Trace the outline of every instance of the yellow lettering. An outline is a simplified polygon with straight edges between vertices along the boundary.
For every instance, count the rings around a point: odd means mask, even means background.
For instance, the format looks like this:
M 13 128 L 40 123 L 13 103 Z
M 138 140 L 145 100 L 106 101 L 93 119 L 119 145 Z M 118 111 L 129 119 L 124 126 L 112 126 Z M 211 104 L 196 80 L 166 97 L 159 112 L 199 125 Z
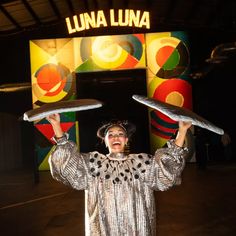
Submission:
M 76 15 L 74 16 L 73 17 L 76 30 L 76 31 L 80 31 L 85 30 L 85 24 L 83 14 L 78 15 L 80 16 L 80 19 L 81 27 L 79 26 L 78 19 Z
M 150 21 L 149 12 L 145 11 L 144 12 L 140 21 L 139 26 L 140 27 L 146 26 L 147 29 L 150 29 Z
M 97 14 L 97 27 L 100 27 L 102 24 L 105 28 L 107 26 L 107 22 L 103 11 L 101 10 L 99 10 Z
M 143 27 L 147 27 L 145 28 L 150 29 L 150 14 L 148 11 L 144 11 L 142 15 L 140 10 L 126 9 L 124 10 L 120 9 L 116 10 L 117 12 L 117 16 L 114 9 L 110 9 L 110 26 L 128 26 L 132 27 L 132 26 L 141 28 Z M 82 13 L 78 15 L 74 15 L 72 21 L 69 17 L 65 18 L 66 23 L 68 31 L 69 35 L 70 34 L 92 28 L 107 27 L 108 25 L 105 15 L 103 11 L 104 10 L 98 10 L 96 16 L 96 12 L 93 11 L 89 13 Z
M 111 26 L 118 26 L 118 20 L 116 23 L 115 18 L 114 14 L 115 15 L 114 13 L 114 9 L 111 9 L 110 12 L 110 22 Z
M 135 27 L 139 27 L 140 15 L 140 10 L 137 10 L 136 15 L 134 11 L 135 10 L 130 10 L 129 22 L 129 26 L 133 26 L 134 25 Z
M 119 26 L 127 26 L 129 22 L 129 10 L 125 10 L 125 14 L 123 18 L 123 11 L 124 10 L 120 9 L 118 11 L 118 18 Z
M 88 29 L 90 29 L 90 25 L 92 28 L 96 27 L 95 16 L 94 10 L 92 13 L 91 11 L 91 17 L 88 13 L 84 13 L 85 28 Z
M 69 16 L 68 18 L 67 16 L 66 21 L 68 32 L 69 34 L 77 32 L 76 31 L 76 29 L 74 28 L 72 28 L 70 20 Z

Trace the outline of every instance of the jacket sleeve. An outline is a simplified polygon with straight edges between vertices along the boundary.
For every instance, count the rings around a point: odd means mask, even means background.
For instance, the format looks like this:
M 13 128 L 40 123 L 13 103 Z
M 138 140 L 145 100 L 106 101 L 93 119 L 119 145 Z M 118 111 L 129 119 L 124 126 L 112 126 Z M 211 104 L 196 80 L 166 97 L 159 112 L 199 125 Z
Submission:
M 88 168 L 86 164 L 85 159 L 88 154 L 79 153 L 77 147 L 74 142 L 68 141 L 68 137 L 66 136 L 61 139 L 62 140 L 57 141 L 57 144 L 51 154 L 48 160 L 51 174 L 54 179 L 72 187 L 78 190 L 87 189 L 88 185 Z
M 175 144 L 174 139 L 167 142 L 168 147 L 159 149 L 156 151 L 153 157 L 150 161 L 149 169 L 146 173 L 145 181 L 151 189 L 163 191 L 168 189 L 173 186 L 181 184 L 181 174 L 185 166 L 185 156 L 188 151 L 186 147 L 180 147 Z

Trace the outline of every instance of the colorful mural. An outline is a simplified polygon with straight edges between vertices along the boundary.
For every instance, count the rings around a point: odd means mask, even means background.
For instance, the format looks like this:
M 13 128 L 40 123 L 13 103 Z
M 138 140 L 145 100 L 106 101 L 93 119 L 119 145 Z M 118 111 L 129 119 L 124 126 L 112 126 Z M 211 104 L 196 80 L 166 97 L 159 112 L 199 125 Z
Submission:
M 128 69 L 133 68 L 145 67 L 144 38 L 144 34 L 139 34 L 135 35 L 108 36 L 91 37 L 75 39 L 75 45 L 77 54 L 75 58 L 76 67 L 75 72 L 89 71 L 110 70 Z
M 105 36 L 97 37 L 65 39 L 54 39 L 34 40 L 30 41 L 30 53 L 32 80 L 32 86 L 33 108 L 37 108 L 44 104 L 64 100 L 76 99 L 76 86 L 74 72 L 119 69 L 127 69 L 132 68 L 145 67 L 144 38 L 143 34 L 138 35 Z M 47 159 L 51 151 L 51 140 L 53 133 L 51 127 L 45 119 L 35 123 L 36 131 L 36 150 L 38 158 L 38 165 L 40 170 L 48 169 Z M 62 126 L 69 132 L 71 139 L 78 142 L 78 130 L 74 113 L 68 114 L 62 114 Z
M 66 39 L 50 39 L 48 40 L 36 40 L 30 41 L 30 51 L 32 87 L 33 108 L 39 107 L 46 103 L 50 103 L 62 100 L 72 100 L 76 98 L 76 88 L 73 64 L 73 56 L 65 57 L 73 52 L 73 41 Z M 37 158 L 38 168 L 40 170 L 48 170 L 48 158 L 52 150 L 52 143 L 53 131 L 50 124 L 44 119 L 35 122 L 35 149 Z M 63 127 L 69 134 L 73 141 L 77 142 L 78 132 L 76 118 L 74 113 L 64 113 L 61 117 Z
M 164 33 L 158 33 L 146 34 L 147 56 L 147 63 L 148 79 L 147 83 L 148 87 L 148 96 L 152 98 L 185 108 L 192 109 L 192 92 L 190 80 L 188 76 L 189 72 L 190 58 L 187 43 L 187 38 L 185 32 L 168 32 Z M 151 128 L 150 137 L 152 150 L 162 147 L 170 138 L 174 136 L 178 127 L 177 123 L 159 112 L 150 109 L 150 124 Z
M 186 35 L 182 32 L 167 33 L 136 34 L 90 37 L 86 37 L 67 39 L 56 39 L 34 40 L 30 41 L 30 52 L 32 83 L 33 107 L 35 108 L 44 104 L 58 101 L 75 99 L 77 95 L 75 77 L 75 73 L 80 72 L 88 72 L 106 70 L 120 70 L 140 68 L 147 68 L 147 92 L 148 96 L 176 105 L 191 108 L 191 84 L 188 78 L 189 54 L 186 44 Z M 164 145 L 169 138 L 173 135 L 177 127 L 177 123 L 154 111 L 150 111 L 150 125 L 151 145 L 154 149 Z M 51 140 L 53 132 L 47 121 L 44 119 L 35 123 L 36 131 L 36 150 L 38 158 L 39 169 L 42 170 L 48 169 L 47 159 L 52 149 L 52 145 Z M 64 129 L 69 133 L 71 138 L 78 143 L 78 126 L 74 113 L 66 113 L 62 115 L 62 124 Z

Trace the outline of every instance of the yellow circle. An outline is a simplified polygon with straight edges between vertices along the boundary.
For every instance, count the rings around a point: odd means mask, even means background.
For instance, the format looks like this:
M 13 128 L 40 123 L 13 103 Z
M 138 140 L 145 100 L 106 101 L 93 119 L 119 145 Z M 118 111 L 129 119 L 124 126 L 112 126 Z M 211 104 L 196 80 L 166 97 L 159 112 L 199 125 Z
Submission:
M 169 93 L 166 98 L 166 102 L 169 104 L 171 104 L 177 106 L 182 107 L 184 103 L 184 98 L 182 94 L 176 91 L 172 91 L 174 92 Z

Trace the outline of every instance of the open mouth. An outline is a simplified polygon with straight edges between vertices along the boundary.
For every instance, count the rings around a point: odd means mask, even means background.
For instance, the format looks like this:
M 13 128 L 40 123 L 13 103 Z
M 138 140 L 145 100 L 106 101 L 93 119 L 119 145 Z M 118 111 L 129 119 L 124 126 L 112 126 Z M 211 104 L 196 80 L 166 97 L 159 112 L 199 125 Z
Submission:
M 112 145 L 113 146 L 120 146 L 122 144 L 120 142 L 116 141 L 117 142 L 113 142 Z

